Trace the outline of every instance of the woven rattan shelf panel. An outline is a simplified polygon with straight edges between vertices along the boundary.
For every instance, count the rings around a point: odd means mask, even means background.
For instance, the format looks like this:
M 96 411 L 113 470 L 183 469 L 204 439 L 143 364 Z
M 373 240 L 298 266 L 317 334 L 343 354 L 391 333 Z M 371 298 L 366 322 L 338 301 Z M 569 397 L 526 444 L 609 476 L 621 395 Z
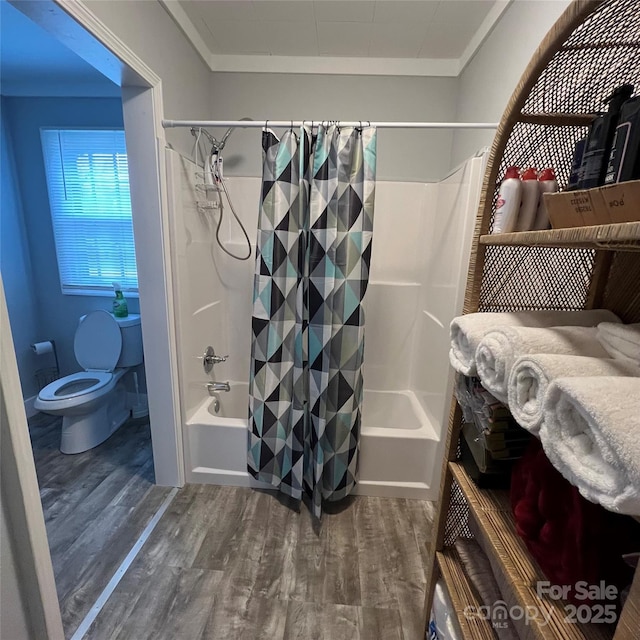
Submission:
M 481 604 L 477 599 L 464 571 L 460 560 L 455 550 L 449 548 L 436 554 L 438 565 L 452 602 L 464 640 L 495 640 L 496 637 L 488 621 L 478 617 L 463 615 L 466 607 L 473 607 L 473 611 L 478 611 Z
M 599 249 L 625 251 L 640 251 L 640 222 L 621 223 L 593 226 L 513 233 L 490 235 L 484 235 L 480 237 L 480 243 L 484 245 L 497 246 L 520 246 Z
M 531 607 L 549 619 L 548 624 L 538 624 L 533 620 L 529 626 L 532 639 L 547 639 L 562 638 L 568 640 L 600 640 L 613 637 L 612 631 L 599 625 L 588 625 L 568 624 L 565 619 L 567 615 L 562 601 L 539 598 L 536 592 L 537 583 L 547 580 L 537 563 L 532 559 L 524 543 L 517 534 L 511 512 L 507 491 L 479 490 L 468 476 L 460 463 L 450 461 L 449 466 L 454 479 L 464 495 L 485 539 L 491 545 L 488 551 L 493 553 L 492 564 L 500 567 L 519 605 L 524 608 Z
M 640 223 L 491 236 L 499 186 L 508 166 L 554 168 L 561 189 L 567 185 L 575 143 L 586 135 L 593 115 L 606 109 L 602 102 L 619 84 L 631 83 L 640 88 L 640 0 L 574 0 L 543 40 L 524 73 L 507 106 L 495 136 L 487 166 L 471 252 L 463 313 L 541 309 L 572 310 L 599 307 L 610 309 L 627 323 L 640 321 Z M 562 605 L 541 600 L 535 592 L 536 580 L 546 580 L 517 535 L 505 492 L 479 491 L 455 461 L 461 420 L 460 411 L 453 406 L 446 436 L 445 456 L 431 557 L 439 558 L 457 536 L 470 536 L 469 515 L 471 511 L 490 546 L 492 566 L 504 579 L 499 580 L 505 602 L 542 607 L 551 606 L 552 619 L 546 627 L 528 626 L 520 640 L 602 638 L 611 637 L 599 625 L 581 626 L 565 623 Z M 614 640 L 640 640 L 640 587 L 636 586 L 623 613 L 623 625 Z M 436 567 L 434 562 L 428 567 L 425 615 L 431 605 Z
M 595 255 L 594 250 L 547 247 L 513 246 L 481 246 L 485 248 L 484 259 L 484 267 L 477 309 L 483 311 L 516 311 L 532 309 L 580 310 L 587 306 Z
M 603 100 L 619 85 L 627 82 L 638 85 L 640 80 L 640 13 L 637 0 L 578 0 L 572 4 L 551 31 L 531 61 L 504 114 L 494 144 L 485 183 L 486 192 L 479 214 L 479 234 L 486 234 L 491 231 L 499 186 L 508 166 L 554 167 L 561 188 L 567 184 L 575 142 L 587 134 L 587 127 L 594 114 L 603 110 Z M 589 297 L 584 295 L 584 289 L 590 284 L 593 263 L 583 251 L 593 249 L 640 251 L 638 231 L 618 225 L 606 225 L 611 228 L 598 231 L 581 229 L 506 235 L 489 239 L 482 235 L 477 252 L 475 279 L 480 281 L 469 294 L 466 311 L 546 308 L 573 309 L 589 303 Z M 508 276 L 513 258 L 520 259 L 520 254 L 481 250 L 493 246 L 531 247 L 526 256 L 527 268 Z M 549 277 L 546 266 L 561 261 L 559 275 Z M 565 273 L 581 273 L 581 278 L 568 281 L 563 277 Z M 554 256 L 566 247 L 575 247 L 583 250 Z M 495 299 L 496 287 L 500 290 L 499 300 Z

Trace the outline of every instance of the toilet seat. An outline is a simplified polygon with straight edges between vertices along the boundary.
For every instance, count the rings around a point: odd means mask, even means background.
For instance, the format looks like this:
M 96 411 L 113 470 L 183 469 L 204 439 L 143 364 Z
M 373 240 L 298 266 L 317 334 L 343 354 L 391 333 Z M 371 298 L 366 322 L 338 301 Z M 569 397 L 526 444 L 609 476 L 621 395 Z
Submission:
M 38 395 L 40 400 L 47 401 L 54 401 L 75 398 L 83 396 L 99 390 L 106 386 L 113 378 L 113 374 L 109 372 L 91 371 L 84 371 L 69 375 L 54 381 L 42 389 Z M 65 391 L 64 387 L 70 387 Z
M 98 371 L 109 372 L 114 370 L 120 356 L 122 348 L 122 335 L 119 325 L 112 315 L 103 310 L 97 310 L 86 315 L 76 330 L 74 338 L 74 352 L 78 363 L 87 371 Z

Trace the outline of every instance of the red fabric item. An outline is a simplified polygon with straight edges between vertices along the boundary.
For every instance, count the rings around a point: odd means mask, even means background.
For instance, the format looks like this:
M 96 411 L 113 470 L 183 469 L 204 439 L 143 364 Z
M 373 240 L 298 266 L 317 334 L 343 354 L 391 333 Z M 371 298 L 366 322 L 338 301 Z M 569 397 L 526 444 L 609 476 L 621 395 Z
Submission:
M 584 499 L 574 487 L 551 465 L 538 440 L 533 439 L 523 458 L 514 466 L 511 482 L 511 503 L 517 532 L 544 573 L 552 584 L 570 587 L 568 601 L 583 605 L 586 601 L 574 599 L 576 582 L 584 581 L 589 585 L 598 585 L 602 579 L 608 585 L 615 585 L 620 592 L 630 581 L 634 572 L 622 561 L 621 554 L 640 550 L 640 525 L 628 517 L 613 513 Z

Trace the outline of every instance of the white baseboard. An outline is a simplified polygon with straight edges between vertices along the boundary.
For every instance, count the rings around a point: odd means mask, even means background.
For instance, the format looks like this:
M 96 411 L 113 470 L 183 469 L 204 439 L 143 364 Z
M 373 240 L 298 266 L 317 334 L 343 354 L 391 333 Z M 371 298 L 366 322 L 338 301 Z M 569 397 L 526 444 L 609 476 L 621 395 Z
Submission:
M 24 403 L 26 415 L 27 418 L 31 418 L 40 412 L 34 408 L 34 403 L 37 398 L 37 394 L 24 400 Z

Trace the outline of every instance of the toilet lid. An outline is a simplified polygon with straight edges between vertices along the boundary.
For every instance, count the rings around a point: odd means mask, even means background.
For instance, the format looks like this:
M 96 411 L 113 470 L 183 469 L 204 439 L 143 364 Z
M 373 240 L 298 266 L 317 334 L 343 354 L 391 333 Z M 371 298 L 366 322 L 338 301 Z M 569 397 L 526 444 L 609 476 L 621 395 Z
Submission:
M 45 387 L 38 393 L 38 399 L 45 401 L 52 401 L 72 398 L 88 394 L 98 390 L 107 385 L 113 379 L 113 374 L 105 372 L 90 372 L 85 371 L 72 374 L 56 380 Z
M 111 314 L 101 309 L 87 314 L 76 330 L 74 342 L 74 352 L 78 363 L 87 371 L 113 371 L 121 354 L 122 344 L 122 335 L 119 326 Z

